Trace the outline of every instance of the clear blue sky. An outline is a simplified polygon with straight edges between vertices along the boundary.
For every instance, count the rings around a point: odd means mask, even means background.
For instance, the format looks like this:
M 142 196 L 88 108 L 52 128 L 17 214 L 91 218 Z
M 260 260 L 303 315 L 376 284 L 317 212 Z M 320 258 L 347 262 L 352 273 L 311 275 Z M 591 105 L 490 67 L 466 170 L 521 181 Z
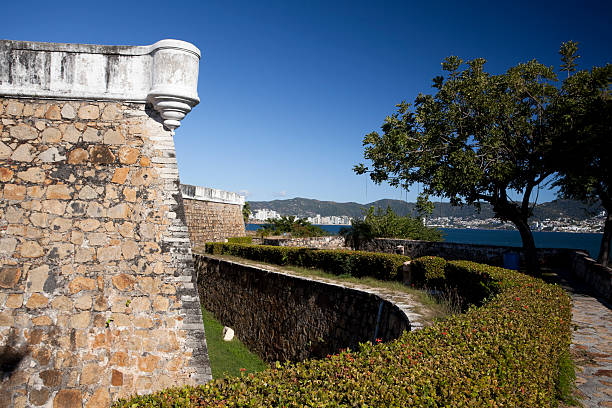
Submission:
M 363 160 L 362 136 L 380 127 L 385 116 L 392 113 L 400 100 L 412 101 L 419 92 L 431 92 L 431 78 L 441 73 L 440 63 L 447 55 L 458 55 L 465 59 L 485 57 L 489 72 L 501 72 L 519 62 L 536 59 L 548 65 L 560 65 L 557 52 L 562 41 L 579 41 L 582 69 L 611 62 L 612 50 L 612 3 L 608 1 L 557 2 L 369 1 L 153 1 L 89 2 L 64 0 L 56 2 L 5 2 L 0 33 L 1 39 L 122 45 L 146 45 L 168 37 L 193 42 L 203 53 L 198 87 L 201 103 L 185 118 L 175 137 L 181 182 L 248 193 L 248 201 L 300 197 L 364 203 L 384 198 L 415 200 L 417 188 L 407 194 L 387 186 L 378 186 L 352 172 L 352 166 Z M 540 202 L 555 198 L 551 192 L 541 192 Z

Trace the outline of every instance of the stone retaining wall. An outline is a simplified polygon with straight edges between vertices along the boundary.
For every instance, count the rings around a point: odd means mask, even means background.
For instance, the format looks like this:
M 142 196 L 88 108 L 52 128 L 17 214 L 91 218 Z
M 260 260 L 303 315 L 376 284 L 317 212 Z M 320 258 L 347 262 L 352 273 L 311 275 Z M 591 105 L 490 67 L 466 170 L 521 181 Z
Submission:
M 519 255 L 520 263 L 524 263 L 524 254 L 522 248 L 506 246 L 501 246 L 457 243 L 445 242 L 436 242 L 402 239 L 378 238 L 365 244 L 363 249 L 368 251 L 390 253 L 399 253 L 414 258 L 425 256 L 438 256 L 450 260 L 466 260 L 498 266 L 504 266 L 504 255 L 510 253 L 515 253 Z M 554 263 L 563 262 L 569 259 L 569 253 L 574 250 L 553 248 L 543 248 L 538 250 L 538 255 L 542 262 L 549 263 Z
M 369 251 L 391 253 L 400 253 L 413 258 L 424 256 L 439 256 L 449 260 L 467 260 L 499 266 L 504 266 L 504 255 L 508 253 L 518 253 L 521 263 L 524 263 L 524 253 L 522 248 L 513 247 L 442 242 L 432 242 L 412 240 L 380 238 L 369 242 L 364 249 Z M 608 301 L 612 301 L 612 269 L 604 267 L 591 258 L 582 250 L 559 248 L 541 248 L 537 250 L 540 261 L 544 265 L 569 268 L 573 275 L 588 285 L 597 293 Z
M 241 341 L 266 361 L 297 361 L 337 353 L 339 349 L 349 347 L 355 349 L 359 342 L 372 341 L 379 337 L 385 341 L 399 337 L 404 330 L 410 330 L 410 321 L 398 307 L 376 295 L 353 289 L 218 259 L 208 255 L 194 254 L 195 264 L 202 305 L 211 312 L 225 325 L 232 327 Z
M 612 303 L 612 269 L 609 267 L 605 267 L 599 264 L 584 251 L 572 251 L 570 254 L 570 259 L 571 271 L 573 275 L 586 284 L 602 297 L 609 302 Z
M 245 227 L 242 211 L 245 202 L 244 197 L 237 194 L 216 189 L 187 185 L 181 185 L 181 189 L 190 239 L 194 248 L 202 246 L 207 242 L 219 242 L 231 237 L 246 236 Z
M 167 123 L 166 118 L 136 92 L 123 95 L 105 93 L 104 89 L 120 91 L 153 78 L 144 68 L 163 70 L 154 60 L 169 47 L 183 59 L 182 42 L 158 43 L 158 47 L 113 47 L 0 41 L 0 286 L 0 407 L 108 407 L 115 398 L 211 379 L 188 234 L 183 211 L 172 131 L 178 121 Z M 191 72 L 197 60 L 189 50 L 188 62 L 172 61 L 172 55 L 165 55 L 165 61 Z M 129 76 L 139 71 L 145 78 Z
M 286 237 L 263 237 L 263 245 L 294 247 L 302 247 L 322 249 L 339 249 L 344 248 L 344 238 L 337 236 L 327 236 L 325 237 L 285 238 Z

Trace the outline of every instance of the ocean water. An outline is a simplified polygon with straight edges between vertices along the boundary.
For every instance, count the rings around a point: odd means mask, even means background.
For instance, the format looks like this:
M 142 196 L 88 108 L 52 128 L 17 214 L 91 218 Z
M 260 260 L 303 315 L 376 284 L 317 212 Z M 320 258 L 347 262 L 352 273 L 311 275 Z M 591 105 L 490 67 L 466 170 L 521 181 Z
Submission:
M 449 242 L 522 247 L 522 244 L 519 232 L 512 230 L 492 230 L 470 229 L 454 229 L 442 228 L 444 235 L 444 240 Z M 558 232 L 533 232 L 536 247 L 541 248 L 563 248 L 580 249 L 588 251 L 592 257 L 597 257 L 602 236 L 602 233 L 580 233 Z M 338 231 L 344 226 L 336 225 L 317 225 L 321 228 L 333 234 L 338 234 Z M 247 224 L 246 229 L 250 231 L 258 230 L 260 224 Z

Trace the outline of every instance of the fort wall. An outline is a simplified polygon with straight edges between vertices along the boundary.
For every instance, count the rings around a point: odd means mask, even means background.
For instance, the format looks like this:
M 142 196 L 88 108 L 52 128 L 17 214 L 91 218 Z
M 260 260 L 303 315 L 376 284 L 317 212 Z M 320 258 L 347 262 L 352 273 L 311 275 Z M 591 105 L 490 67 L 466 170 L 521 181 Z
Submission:
M 245 236 L 245 226 L 242 211 L 245 201 L 245 197 L 238 194 L 217 189 L 183 184 L 180 187 L 183 199 L 186 219 L 189 230 L 190 239 L 194 248 L 202 247 L 207 242 L 217 242 L 232 237 Z
M 411 324 L 405 313 L 393 303 L 375 294 L 334 284 L 327 283 L 230 261 L 219 259 L 208 255 L 194 254 L 201 304 L 224 324 L 233 328 L 238 336 L 250 349 L 268 362 L 300 361 L 309 358 L 317 358 L 336 353 L 342 348 L 358 349 L 359 342 L 374 341 L 378 338 L 385 341 L 397 338 L 406 330 L 410 330 Z
M 188 111 L 198 102 L 196 90 L 199 52 L 192 44 L 167 39 L 146 48 L 0 41 L 0 243 L 0 406 L 107 407 L 116 398 L 188 383 L 200 383 L 211 379 L 187 226 L 185 220 L 173 139 L 174 130 Z

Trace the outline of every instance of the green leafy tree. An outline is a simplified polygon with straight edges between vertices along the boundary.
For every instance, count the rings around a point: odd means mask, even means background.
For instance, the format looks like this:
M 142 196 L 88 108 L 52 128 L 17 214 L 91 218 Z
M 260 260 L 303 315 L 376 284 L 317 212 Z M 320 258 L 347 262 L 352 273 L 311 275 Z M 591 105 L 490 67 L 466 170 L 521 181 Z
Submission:
M 538 269 L 535 243 L 527 221 L 533 210 L 532 193 L 553 172 L 544 164 L 543 157 L 551 142 L 550 130 L 545 126 L 545 108 L 559 91 L 551 82 L 557 80 L 553 69 L 535 61 L 519 64 L 498 75 L 490 74 L 484 71 L 485 60 L 480 58 L 464 63 L 463 59 L 453 56 L 445 59 L 442 65 L 446 78 L 439 76 L 433 79 L 434 95 L 418 95 L 413 106 L 404 102 L 397 105 L 397 112 L 386 118 L 382 126 L 382 135 L 376 132 L 366 135 L 363 141 L 365 148 L 364 157 L 372 162 L 371 169 L 362 164 L 354 167 L 356 174 L 368 173 L 375 183 L 388 182 L 392 185 L 407 188 L 414 183 L 423 183 L 424 193 L 448 198 L 453 205 L 474 204 L 484 201 L 491 203 L 496 217 L 514 224 L 520 232 L 526 256 L 528 269 L 536 273 Z M 513 195 L 519 197 L 517 201 L 511 199 Z
M 250 203 L 247 201 L 245 201 L 245 203 L 242 209 L 242 214 L 244 221 L 245 224 L 249 222 L 248 221 L 252 212 L 250 207 Z
M 363 245 L 375 238 L 396 238 L 431 241 L 442 241 L 442 234 L 439 229 L 426 227 L 423 223 L 421 219 L 409 216 L 402 217 L 395 214 L 389 206 L 384 213 L 380 207 L 375 211 L 373 206 L 366 211 L 364 220 L 351 219 L 351 228 L 344 228 L 338 233 L 345 238 L 345 243 L 355 249 L 361 249 Z
M 422 193 L 418 195 L 416 203 L 416 208 L 417 212 L 420 216 L 424 218 L 428 218 L 433 212 L 434 208 L 434 204 L 429 199 L 429 195 Z
M 358 250 L 362 249 L 363 245 L 373 240 L 374 236 L 371 225 L 362 220 L 353 218 L 351 221 L 351 228 L 343 227 L 338 231 L 340 236 L 344 237 L 345 245 L 350 246 L 353 250 Z
M 409 216 L 398 216 L 389 206 L 384 213 L 380 207 L 375 212 L 372 206 L 367 213 L 365 219 L 365 223 L 370 225 L 373 233 L 374 237 L 399 238 L 407 239 L 433 241 L 442 241 L 442 234 L 438 229 L 426 227 L 423 223 L 421 219 Z
M 319 227 L 313 225 L 305 219 L 292 216 L 282 216 L 277 219 L 268 219 L 263 227 L 257 230 L 263 230 L 261 234 L 272 235 L 289 234 L 294 237 L 304 237 L 325 236 L 330 234 Z
M 559 173 L 552 184 L 558 188 L 562 197 L 575 199 L 590 203 L 600 201 L 606 212 L 603 233 L 598 260 L 604 266 L 609 265 L 610 243 L 612 236 L 612 94 L 611 90 L 612 78 L 612 65 L 575 72 L 578 47 L 574 41 L 562 45 L 560 51 L 564 64 L 561 68 L 568 72 L 568 77 L 564 82 L 559 96 L 551 108 L 551 120 L 559 124 L 560 130 L 555 140 L 554 147 L 556 154 L 551 156 L 553 161 L 552 165 Z

